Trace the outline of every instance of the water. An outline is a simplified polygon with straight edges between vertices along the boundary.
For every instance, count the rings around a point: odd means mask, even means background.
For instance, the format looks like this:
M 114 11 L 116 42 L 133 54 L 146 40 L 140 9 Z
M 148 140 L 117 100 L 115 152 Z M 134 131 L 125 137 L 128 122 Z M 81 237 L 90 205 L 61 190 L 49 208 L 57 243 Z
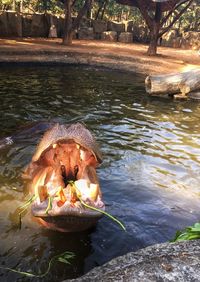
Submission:
M 138 75 L 106 70 L 69 66 L 65 67 L 50 66 L 42 67 L 8 66 L 0 69 L 0 110 L 1 138 L 16 133 L 15 143 L 1 150 L 0 161 L 0 265 L 37 273 L 44 272 L 51 257 L 67 250 L 74 252 L 76 256 L 71 265 L 57 263 L 52 268 L 48 276 L 40 281 L 60 281 L 64 279 L 78 277 L 92 268 L 102 264 L 113 258 L 149 245 L 166 241 L 172 238 L 176 231 L 199 220 L 200 204 L 200 124 L 199 120 L 200 112 L 200 104 L 192 101 L 174 101 L 163 98 L 150 98 L 145 93 L 143 83 L 144 77 Z M 105 217 L 102 218 L 94 229 L 80 233 L 72 234 L 61 233 L 44 229 L 35 222 L 28 211 L 23 217 L 20 231 L 17 207 L 23 204 L 28 197 L 27 192 L 20 178 L 21 173 L 30 160 L 36 145 L 45 129 L 33 131 L 24 131 L 19 128 L 38 121 L 56 121 L 64 123 L 83 121 L 96 135 L 104 156 L 104 161 L 98 171 L 101 187 L 108 211 L 126 224 L 127 232 Z M 37 281 L 37 279 L 26 278 L 15 273 L 0 270 L 0 281 Z

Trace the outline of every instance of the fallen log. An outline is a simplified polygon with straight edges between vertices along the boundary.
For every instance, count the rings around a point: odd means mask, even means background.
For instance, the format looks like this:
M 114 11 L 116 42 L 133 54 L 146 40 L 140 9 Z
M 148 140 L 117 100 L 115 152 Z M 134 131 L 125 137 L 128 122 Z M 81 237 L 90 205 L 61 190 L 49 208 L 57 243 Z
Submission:
M 145 80 L 145 88 L 147 93 L 151 95 L 176 94 L 180 94 L 179 97 L 181 96 L 183 97 L 187 95 L 189 93 L 197 90 L 200 89 L 200 68 L 196 69 L 194 69 L 189 71 L 180 73 L 172 74 L 157 75 L 147 76 Z

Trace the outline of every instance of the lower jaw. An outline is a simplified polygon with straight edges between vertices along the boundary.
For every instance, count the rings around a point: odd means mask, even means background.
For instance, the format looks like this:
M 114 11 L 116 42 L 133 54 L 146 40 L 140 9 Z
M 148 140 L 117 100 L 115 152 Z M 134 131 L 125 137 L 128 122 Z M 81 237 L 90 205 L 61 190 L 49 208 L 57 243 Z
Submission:
M 96 225 L 101 216 L 97 217 L 83 217 L 69 216 L 59 215 L 61 216 L 57 216 L 41 217 L 34 217 L 40 224 L 49 229 L 58 231 L 63 232 L 79 232 L 84 231 L 93 227 Z

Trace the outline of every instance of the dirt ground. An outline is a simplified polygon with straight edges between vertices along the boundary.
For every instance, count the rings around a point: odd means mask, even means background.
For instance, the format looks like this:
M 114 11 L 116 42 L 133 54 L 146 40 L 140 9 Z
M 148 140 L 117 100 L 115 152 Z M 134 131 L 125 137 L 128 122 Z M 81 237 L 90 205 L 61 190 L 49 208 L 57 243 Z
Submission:
M 154 74 L 171 73 L 185 71 L 195 68 L 200 68 L 200 55 L 197 50 L 187 50 L 163 47 L 158 47 L 158 56 L 154 57 L 150 57 L 146 55 L 147 45 L 131 43 L 131 44 L 107 42 L 94 40 L 74 40 L 72 46 L 66 46 L 62 45 L 61 39 L 52 39 L 17 38 L 13 39 L 0 39 L 0 62 L 28 62 L 75 63 L 109 67 L 109 68 L 125 70 L 147 74 Z

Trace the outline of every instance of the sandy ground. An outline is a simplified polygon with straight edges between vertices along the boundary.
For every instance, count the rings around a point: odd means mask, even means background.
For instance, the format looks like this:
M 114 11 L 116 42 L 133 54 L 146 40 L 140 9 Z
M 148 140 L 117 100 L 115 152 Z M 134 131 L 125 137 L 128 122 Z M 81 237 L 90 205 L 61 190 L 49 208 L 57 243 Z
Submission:
M 106 67 L 147 74 L 154 74 L 171 73 L 189 70 L 193 68 L 200 68 L 200 56 L 196 50 L 186 50 L 163 47 L 158 47 L 158 56 L 154 57 L 150 57 L 146 55 L 147 45 L 130 43 L 132 44 L 107 42 L 94 40 L 74 40 L 72 46 L 66 46 L 62 45 L 61 39 L 52 39 L 17 38 L 13 39 L 0 39 L 0 62 L 53 62 L 86 64 Z

